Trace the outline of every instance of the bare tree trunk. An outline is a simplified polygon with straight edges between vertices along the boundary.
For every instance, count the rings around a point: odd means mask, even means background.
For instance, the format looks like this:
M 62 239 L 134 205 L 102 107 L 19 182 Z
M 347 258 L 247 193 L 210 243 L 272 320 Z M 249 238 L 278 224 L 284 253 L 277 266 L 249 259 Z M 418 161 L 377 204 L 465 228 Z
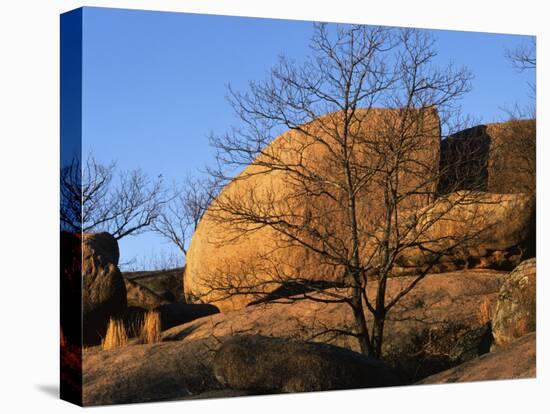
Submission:
M 357 286 L 353 288 L 351 303 L 352 305 L 354 319 L 355 323 L 355 329 L 358 340 L 360 345 L 361 353 L 365 355 L 373 356 L 373 349 L 371 341 L 369 336 L 367 324 L 362 303 L 362 294 L 361 287 Z
M 385 321 L 386 317 L 386 310 L 383 308 L 379 309 L 377 307 L 373 322 L 372 346 L 372 355 L 376 358 L 380 358 L 382 354 L 382 347 Z M 379 297 L 384 298 L 385 294 L 383 295 L 379 295 Z M 385 286 L 385 280 L 384 283 Z
M 370 339 L 362 301 L 362 289 L 367 288 L 361 286 L 361 278 L 359 250 L 359 239 L 356 206 L 356 201 L 354 193 L 352 176 L 348 159 L 347 148 L 347 137 L 348 121 L 346 112 L 346 121 L 344 127 L 344 136 L 346 139 L 343 146 L 345 159 L 344 167 L 346 176 L 346 189 L 348 193 L 348 206 L 349 218 L 351 229 L 352 243 L 351 274 L 353 282 L 352 301 L 352 305 L 356 332 L 360 345 L 361 352 L 365 355 L 372 355 L 373 351 L 372 344 Z

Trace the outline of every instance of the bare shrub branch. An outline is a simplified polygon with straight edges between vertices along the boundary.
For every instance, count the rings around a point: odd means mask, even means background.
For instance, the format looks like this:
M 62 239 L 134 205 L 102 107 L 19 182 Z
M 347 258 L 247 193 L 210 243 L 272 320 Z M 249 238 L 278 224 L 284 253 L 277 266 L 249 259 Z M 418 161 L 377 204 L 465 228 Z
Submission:
M 188 246 L 191 236 L 197 227 L 206 210 L 218 193 L 221 187 L 220 179 L 201 179 L 189 177 L 180 185 L 174 183 L 171 189 L 171 194 L 165 207 L 159 213 L 157 218 L 152 225 L 152 229 L 174 245 L 186 256 Z

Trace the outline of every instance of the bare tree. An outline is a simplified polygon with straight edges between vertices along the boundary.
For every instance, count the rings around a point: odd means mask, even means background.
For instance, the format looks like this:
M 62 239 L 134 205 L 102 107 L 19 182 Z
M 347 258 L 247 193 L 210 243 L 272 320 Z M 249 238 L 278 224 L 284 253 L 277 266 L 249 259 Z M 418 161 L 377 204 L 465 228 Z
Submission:
M 529 41 L 523 43 L 515 49 L 506 49 L 506 56 L 513 64 L 515 68 L 521 71 L 533 69 L 536 69 L 536 45 L 535 38 L 531 37 Z
M 81 164 L 80 159 L 75 159 L 61 170 L 61 219 L 63 228 L 77 232 L 107 231 L 117 239 L 130 235 L 135 235 L 143 232 L 155 221 L 166 201 L 161 174 L 153 180 L 140 169 L 117 172 L 115 162 L 105 165 L 96 161 L 93 155 L 89 154 L 85 162 Z
M 174 245 L 186 256 L 189 242 L 191 236 L 197 227 L 206 210 L 218 193 L 221 187 L 221 183 L 219 179 L 208 178 L 204 179 L 188 177 L 182 185 L 173 184 L 172 193 L 165 207 L 159 214 L 152 227 L 153 230 L 162 236 Z
M 449 134 L 464 126 L 456 122 L 458 111 L 457 100 L 469 90 L 471 75 L 466 68 L 434 67 L 434 41 L 426 31 L 363 26 L 338 26 L 335 30 L 319 23 L 310 44 L 313 56 L 300 66 L 283 57 L 265 82 L 251 82 L 248 93 L 230 92 L 230 100 L 243 127 L 220 137 L 212 137 L 220 167 L 215 176 L 224 179 L 250 164 L 254 166 L 234 178 L 230 187 L 244 181 L 243 191 L 224 190 L 207 211 L 208 218 L 226 229 L 228 236 L 219 243 L 228 243 L 266 228 L 278 234 L 277 249 L 298 246 L 317 258 L 323 267 L 341 275 L 335 288 L 326 291 L 328 275 L 319 275 L 321 266 L 308 275 L 298 267 L 289 275 L 275 251 L 235 273 L 222 273 L 210 281 L 209 294 L 215 292 L 220 299 L 237 295 L 263 294 L 274 285 L 291 283 L 301 292 L 284 301 L 305 299 L 347 304 L 354 317 L 354 328 L 337 333 L 356 337 L 363 353 L 380 358 L 386 317 L 395 305 L 416 286 L 441 258 L 454 252 L 480 234 L 479 221 L 459 224 L 474 229 L 466 234 L 454 235 L 433 231 L 437 223 L 457 221 L 456 207 L 476 205 L 481 196 L 471 182 L 467 191 L 451 192 L 435 201 L 436 188 L 441 175 L 438 159 L 441 131 Z M 386 285 L 395 267 L 409 255 L 421 256 L 423 265 L 408 285 L 392 297 L 387 297 Z M 255 177 L 284 174 L 284 187 L 256 187 Z M 276 141 L 276 145 L 268 145 L 284 130 L 292 131 Z M 458 162 L 470 162 L 473 155 L 458 157 Z M 365 310 L 372 316 L 372 324 L 367 321 Z M 455 191 L 462 187 L 455 181 Z
M 507 160 L 501 158 L 494 161 L 494 168 L 507 173 L 515 179 L 527 183 L 524 190 L 534 192 L 536 185 L 536 83 L 529 82 L 529 97 L 533 100 L 522 108 L 516 104 L 512 109 L 504 109 L 507 115 L 507 121 L 503 125 L 503 139 L 499 146 L 504 153 L 513 155 L 516 161 L 512 167 L 506 164 Z M 514 49 L 507 49 L 504 54 L 519 72 L 536 71 L 536 39 L 534 35 Z
M 515 69 L 520 72 L 536 70 L 536 42 L 535 37 L 531 37 L 528 41 L 524 42 L 514 49 L 506 49 L 505 54 L 506 58 L 511 62 Z M 532 98 L 535 99 L 536 95 L 536 83 L 529 82 L 529 86 Z M 534 113 L 534 110 L 530 111 Z
M 536 189 L 536 119 L 533 112 L 529 110 L 522 112 L 518 110 L 509 113 L 509 117 L 507 121 L 497 126 L 500 130 L 497 142 L 492 143 L 491 150 L 494 154 L 499 154 L 489 161 L 489 167 L 496 176 L 503 182 L 499 192 L 506 192 L 515 189 L 522 192 L 529 193 L 535 193 Z

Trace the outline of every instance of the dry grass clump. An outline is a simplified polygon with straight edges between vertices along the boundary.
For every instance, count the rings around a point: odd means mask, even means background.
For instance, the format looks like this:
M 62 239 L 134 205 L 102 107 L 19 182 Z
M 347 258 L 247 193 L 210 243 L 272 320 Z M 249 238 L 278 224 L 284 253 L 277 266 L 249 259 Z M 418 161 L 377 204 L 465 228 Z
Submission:
M 109 323 L 105 337 L 102 342 L 102 349 L 105 350 L 115 349 L 123 346 L 128 343 L 128 336 L 125 329 L 124 322 L 121 320 L 111 318 Z
M 160 313 L 155 311 L 150 311 L 145 314 L 140 334 L 141 342 L 145 344 L 156 343 L 161 341 L 161 326 Z
M 138 315 L 133 315 L 125 317 L 125 325 L 127 334 L 129 338 L 138 338 L 140 337 L 143 325 L 143 320 L 144 314 L 136 314 Z
M 484 298 L 480 304 L 479 309 L 478 318 L 478 322 L 482 325 L 492 320 L 492 309 L 491 302 L 488 298 Z
M 110 319 L 105 337 L 102 341 L 101 345 L 103 350 L 109 350 L 118 348 L 129 344 L 129 338 L 138 337 L 138 343 L 147 344 L 156 343 L 161 341 L 161 326 L 160 313 L 156 311 L 150 311 L 145 314 L 143 318 L 137 318 L 127 323 L 120 319 Z

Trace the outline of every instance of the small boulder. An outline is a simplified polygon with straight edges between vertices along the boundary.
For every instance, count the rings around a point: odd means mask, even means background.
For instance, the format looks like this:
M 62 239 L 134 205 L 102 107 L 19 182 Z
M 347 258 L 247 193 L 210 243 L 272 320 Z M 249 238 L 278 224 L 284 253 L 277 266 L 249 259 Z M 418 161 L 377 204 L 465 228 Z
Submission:
M 97 348 L 86 348 L 84 353 L 81 381 L 84 406 L 148 402 L 192 398 L 208 392 L 220 390 L 221 386 L 215 379 L 211 369 L 213 354 L 210 350 L 218 344 L 214 338 L 206 338 L 201 340 L 188 342 L 180 341 L 139 345 L 131 345 L 111 350 L 102 350 Z
M 495 313 L 492 320 L 494 343 L 495 347 L 503 346 L 528 333 L 536 330 L 536 259 L 532 258 L 523 262 L 513 270 L 505 280 L 500 290 Z
M 127 306 L 126 290 L 123 278 L 118 267 L 119 251 L 116 239 L 108 233 L 85 234 L 82 237 L 82 300 L 83 322 L 83 338 L 85 344 L 97 344 L 105 334 L 108 322 L 111 317 L 120 317 L 124 312 Z
M 331 345 L 260 336 L 237 336 L 229 339 L 221 346 L 214 359 L 213 367 L 215 376 L 221 384 L 230 388 L 242 390 L 252 390 L 256 392 L 302 392 L 387 386 L 398 385 L 400 381 L 391 369 L 382 362 L 349 350 Z

